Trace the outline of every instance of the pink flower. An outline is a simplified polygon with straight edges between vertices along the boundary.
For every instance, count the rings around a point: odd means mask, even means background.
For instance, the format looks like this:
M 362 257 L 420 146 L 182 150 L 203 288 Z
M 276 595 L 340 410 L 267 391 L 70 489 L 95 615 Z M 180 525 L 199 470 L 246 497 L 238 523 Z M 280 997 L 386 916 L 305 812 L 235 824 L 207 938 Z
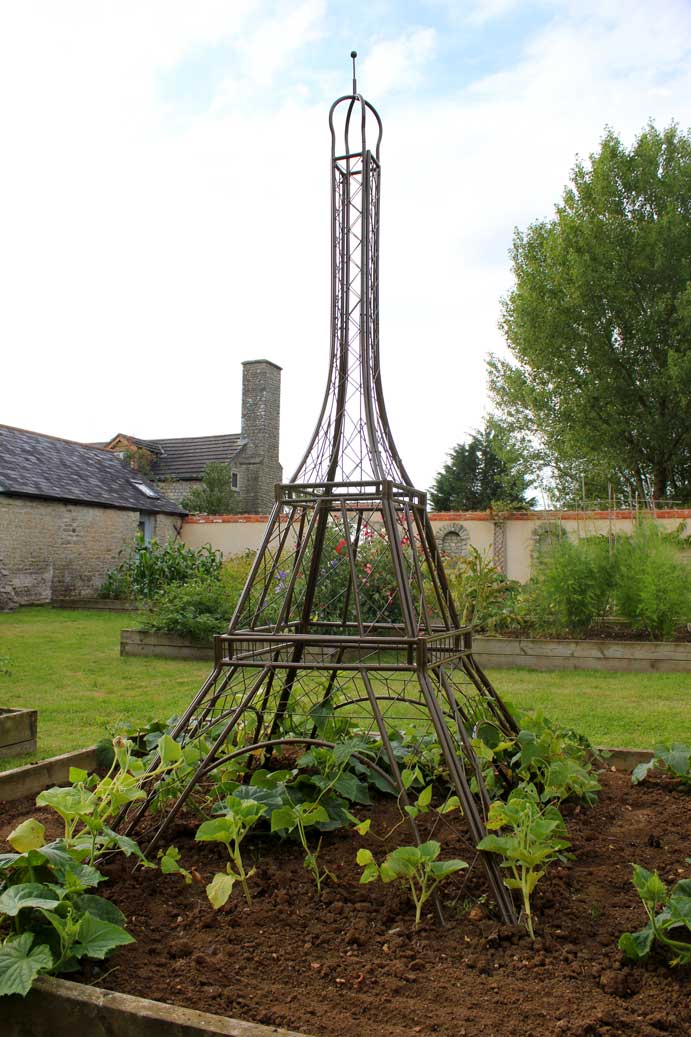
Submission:
M 372 565 L 368 563 L 364 567 L 364 571 L 369 575 L 372 573 L 373 569 Z

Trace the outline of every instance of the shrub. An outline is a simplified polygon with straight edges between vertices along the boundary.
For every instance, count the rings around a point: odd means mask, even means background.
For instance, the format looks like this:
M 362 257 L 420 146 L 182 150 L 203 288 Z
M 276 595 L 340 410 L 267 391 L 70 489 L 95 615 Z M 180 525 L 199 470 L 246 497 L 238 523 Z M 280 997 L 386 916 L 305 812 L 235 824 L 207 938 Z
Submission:
M 151 604 L 144 625 L 146 629 L 177 633 L 202 642 L 210 640 L 213 635 L 225 631 L 245 582 L 254 556 L 251 551 L 234 557 L 224 563 L 218 575 L 202 575 L 185 583 L 173 583 L 159 592 Z
M 109 571 L 99 593 L 104 598 L 152 598 L 162 589 L 172 584 L 182 584 L 198 578 L 219 578 L 223 555 L 208 545 L 195 550 L 178 541 L 161 545 L 156 539 L 147 544 L 142 534 L 137 534 L 128 556 L 118 567 Z
M 196 641 L 207 642 L 214 634 L 221 633 L 227 626 L 234 605 L 227 590 L 219 580 L 207 577 L 201 577 L 184 584 L 173 584 L 160 592 L 152 603 L 144 622 L 144 629 L 164 631 L 184 635 Z
M 606 612 L 610 600 L 613 566 L 608 539 L 602 536 L 590 537 L 574 542 L 563 535 L 543 546 L 536 558 L 536 570 L 524 593 L 526 609 L 537 632 L 556 634 L 570 633 L 582 634 L 600 617 Z
M 615 558 L 615 583 L 614 594 L 617 612 L 636 629 L 646 630 L 653 638 L 664 640 L 672 637 L 677 626 L 691 617 L 691 572 L 683 562 L 680 548 L 671 537 L 660 530 L 652 521 L 641 521 L 637 525 L 632 536 L 617 539 Z
M 517 581 L 509 580 L 490 560 L 488 552 L 482 553 L 471 545 L 468 555 L 445 562 L 449 585 L 456 604 L 461 625 L 472 625 L 479 629 L 491 631 L 519 624 L 518 597 L 520 586 Z

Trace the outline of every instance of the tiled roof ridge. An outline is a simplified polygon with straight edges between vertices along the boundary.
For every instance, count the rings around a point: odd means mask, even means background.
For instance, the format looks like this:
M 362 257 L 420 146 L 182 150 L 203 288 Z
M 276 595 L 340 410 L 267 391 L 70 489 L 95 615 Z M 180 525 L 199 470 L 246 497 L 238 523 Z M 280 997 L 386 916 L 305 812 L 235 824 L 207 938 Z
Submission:
M 112 452 L 103 447 L 91 443 L 87 443 L 60 436 L 56 436 L 51 434 L 9 425 L 4 423 L 0 423 L 0 430 L 5 430 L 43 438 L 76 446 L 91 450 L 96 450 L 102 453 L 111 454 Z
M 148 437 L 146 441 L 154 443 L 187 442 L 195 440 L 221 439 L 224 438 L 234 438 L 242 436 L 240 432 L 227 432 L 198 436 L 182 436 L 166 437 L 162 436 L 156 437 Z M 133 437 L 125 437 L 128 438 L 135 438 Z

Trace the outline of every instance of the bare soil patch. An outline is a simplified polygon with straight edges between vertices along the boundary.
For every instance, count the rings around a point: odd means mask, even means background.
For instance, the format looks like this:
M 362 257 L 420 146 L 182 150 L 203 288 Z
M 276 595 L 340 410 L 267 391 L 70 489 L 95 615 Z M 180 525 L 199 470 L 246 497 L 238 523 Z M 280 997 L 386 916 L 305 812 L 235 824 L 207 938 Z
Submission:
M 417 1034 L 451 1037 L 620 1037 L 687 1037 L 691 1031 L 691 969 L 671 969 L 660 956 L 644 967 L 628 965 L 616 945 L 620 932 L 641 927 L 644 913 L 630 881 L 632 860 L 655 869 L 670 883 L 691 872 L 688 863 L 691 829 L 691 798 L 666 780 L 631 787 L 629 775 L 606 772 L 599 802 L 592 808 L 565 808 L 576 860 L 551 871 L 535 895 L 537 943 L 496 924 L 484 904 L 472 901 L 483 892 L 482 874 L 475 868 L 464 889 L 454 888 L 455 903 L 445 903 L 447 925 L 442 930 L 430 914 L 417 932 L 412 930 L 413 908 L 399 889 L 379 884 L 360 886 L 355 854 L 359 845 L 368 845 L 379 859 L 392 846 L 409 841 L 404 827 L 386 844 L 340 831 L 324 837 L 321 858 L 338 879 L 318 898 L 297 846 L 256 836 L 245 844 L 246 857 L 257 864 L 251 883 L 253 906 L 248 910 L 239 891 L 221 912 L 212 911 L 202 887 L 116 862 L 107 869 L 112 881 L 100 889 L 124 910 L 137 944 L 119 950 L 103 965 L 89 967 L 81 978 L 108 988 L 207 1011 L 300 1030 L 317 1037 L 410 1037 Z M 196 824 L 183 818 L 170 839 L 181 849 L 184 864 L 196 867 L 207 882 L 224 864 L 220 846 L 193 843 Z M 0 807 L 0 836 L 28 813 L 46 816 L 26 801 Z M 373 810 L 373 829 L 382 834 L 396 821 L 395 807 L 388 799 Z M 437 830 L 445 855 L 468 857 L 468 846 Z

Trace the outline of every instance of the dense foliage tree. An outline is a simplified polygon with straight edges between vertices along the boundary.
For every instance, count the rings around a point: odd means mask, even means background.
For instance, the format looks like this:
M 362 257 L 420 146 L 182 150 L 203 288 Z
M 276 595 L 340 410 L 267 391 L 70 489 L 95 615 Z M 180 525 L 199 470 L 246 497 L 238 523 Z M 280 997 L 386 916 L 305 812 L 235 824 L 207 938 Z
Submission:
M 525 233 L 516 230 L 513 246 L 514 289 L 504 301 L 502 327 L 516 363 L 492 357 L 489 364 L 490 390 L 509 428 L 533 447 L 534 467 L 552 465 L 566 488 L 584 478 L 602 486 L 627 487 L 644 499 L 669 497 L 688 500 L 691 489 L 691 137 L 672 125 L 661 133 L 650 123 L 629 151 L 611 131 L 587 164 L 577 162 L 554 219 L 532 224 Z
M 238 494 L 231 486 L 231 473 L 228 465 L 222 462 L 211 462 L 205 467 L 201 485 L 191 491 L 181 503 L 184 508 L 193 513 L 210 514 L 232 514 L 236 512 L 238 507 Z
M 494 502 L 500 501 L 505 505 L 533 506 L 534 501 L 525 499 L 528 483 L 519 457 L 511 448 L 508 439 L 497 423 L 489 418 L 481 430 L 474 432 L 467 443 L 457 444 L 450 453 L 449 460 L 437 475 L 430 493 L 431 508 L 435 511 L 462 510 L 486 510 Z

